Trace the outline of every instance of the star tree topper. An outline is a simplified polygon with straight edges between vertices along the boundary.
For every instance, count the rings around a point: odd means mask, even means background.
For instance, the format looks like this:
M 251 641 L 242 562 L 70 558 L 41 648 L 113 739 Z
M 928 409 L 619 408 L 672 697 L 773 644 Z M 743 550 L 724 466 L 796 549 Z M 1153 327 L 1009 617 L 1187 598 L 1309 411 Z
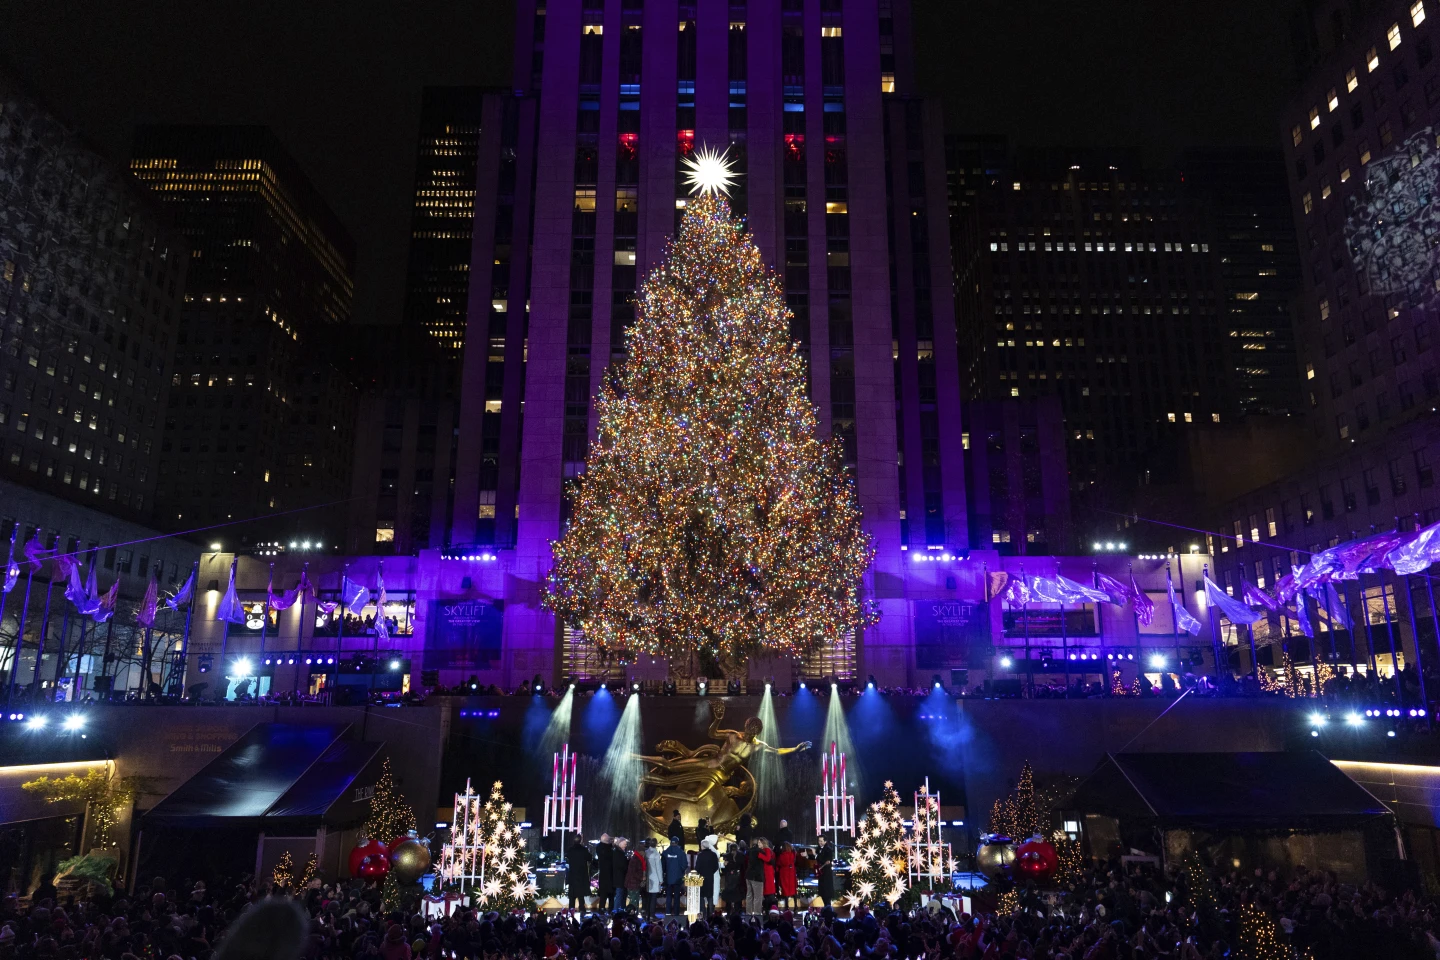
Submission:
M 704 195 L 713 193 L 728 195 L 729 188 L 733 186 L 738 179 L 728 158 L 728 148 L 723 152 L 718 153 L 710 146 L 702 146 L 693 156 L 684 158 L 682 162 L 686 178 L 686 184 L 692 194 Z

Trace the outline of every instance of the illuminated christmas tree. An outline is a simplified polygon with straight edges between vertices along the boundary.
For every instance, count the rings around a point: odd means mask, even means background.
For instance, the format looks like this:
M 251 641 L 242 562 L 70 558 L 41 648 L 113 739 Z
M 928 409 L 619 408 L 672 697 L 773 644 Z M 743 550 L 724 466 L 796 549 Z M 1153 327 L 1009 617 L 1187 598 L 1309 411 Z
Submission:
M 858 502 L 837 441 L 821 439 L 807 388 L 807 363 L 791 335 L 782 285 L 720 193 L 730 175 L 722 159 L 704 150 L 692 166 L 693 196 L 665 260 L 647 279 L 623 363 L 609 373 L 597 399 L 598 427 L 564 538 L 554 544 L 554 566 L 545 586 L 544 604 L 602 649 L 688 656 L 694 651 L 731 658 L 759 649 L 796 656 L 875 621 L 860 593 L 861 578 L 874 556 L 870 538 L 861 529 Z
M 881 799 L 872 804 L 858 828 L 857 841 L 851 861 L 851 891 L 845 902 L 853 908 L 863 903 L 872 904 L 885 901 L 893 905 L 904 895 L 907 887 L 906 843 L 899 798 L 892 781 L 886 781 Z
M 277 888 L 283 890 L 289 888 L 293 876 L 294 866 L 293 858 L 290 852 L 286 851 L 272 870 L 272 884 Z
M 1241 905 L 1238 952 L 1238 956 L 1244 960 L 1291 960 L 1294 952 L 1283 943 L 1277 933 L 1277 924 L 1270 915 L 1253 903 L 1248 902 Z
M 396 839 L 417 828 L 414 812 L 395 785 L 390 767 L 390 761 L 386 757 L 371 800 L 371 813 L 363 828 L 364 835 L 385 844 L 390 844 Z
M 1192 910 L 1206 917 L 1216 909 L 1217 902 L 1213 880 L 1197 854 L 1192 851 L 1185 855 L 1181 867 L 1186 895 L 1186 902 Z
M 530 879 L 521 828 L 515 820 L 513 804 L 504 799 L 501 781 L 496 781 L 481 813 L 480 835 L 484 846 L 483 881 L 478 899 L 481 910 L 506 912 L 516 909 L 533 909 L 537 888 Z

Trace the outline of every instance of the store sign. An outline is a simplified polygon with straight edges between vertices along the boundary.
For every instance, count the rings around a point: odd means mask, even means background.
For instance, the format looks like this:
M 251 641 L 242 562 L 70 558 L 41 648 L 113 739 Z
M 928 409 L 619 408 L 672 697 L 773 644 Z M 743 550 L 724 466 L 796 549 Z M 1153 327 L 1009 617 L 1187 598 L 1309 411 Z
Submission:
M 916 669 L 937 670 L 967 666 L 970 662 L 988 656 L 990 643 L 990 622 L 988 606 L 976 601 L 948 600 L 912 601 Z
M 478 670 L 489 669 L 498 664 L 501 655 L 502 613 L 494 603 L 480 600 L 430 600 L 424 659 L 424 669 Z

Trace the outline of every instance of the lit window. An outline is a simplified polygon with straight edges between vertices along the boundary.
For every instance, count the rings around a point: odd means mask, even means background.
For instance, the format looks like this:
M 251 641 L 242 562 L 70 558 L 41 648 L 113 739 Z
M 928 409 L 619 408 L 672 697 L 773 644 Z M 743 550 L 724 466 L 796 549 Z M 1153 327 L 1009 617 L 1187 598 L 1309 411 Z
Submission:
M 1315 378 L 1316 374 L 1315 368 L 1313 363 L 1306 363 L 1306 379 L 1310 380 Z
M 1354 92 L 1358 87 L 1358 78 L 1356 69 L 1350 69 L 1346 75 L 1346 80 L 1347 92 Z
M 893 73 L 882 73 L 882 93 L 895 93 L 895 79 Z
M 1387 32 L 1387 38 L 1390 50 L 1395 50 L 1401 43 L 1400 25 L 1396 23 L 1391 26 Z
M 592 188 L 575 190 L 575 212 L 595 213 L 596 208 L 596 191 Z
M 1328 199 L 1332 192 L 1332 189 L 1327 177 L 1322 181 L 1321 188 L 1321 195 L 1322 199 Z
M 1378 69 L 1380 62 L 1376 48 L 1372 47 L 1367 52 L 1366 56 L 1367 72 L 1372 72 Z
M 1410 14 L 1413 26 L 1418 27 L 1425 21 L 1426 15 L 1423 0 L 1416 0 L 1410 7 Z
M 1320 125 L 1319 107 L 1312 107 L 1310 114 L 1310 127 L 1312 130 L 1316 128 Z
M 1011 387 L 1010 394 L 1013 397 L 1020 397 L 1020 391 L 1018 387 Z
M 1340 182 L 1344 183 L 1347 182 L 1351 175 L 1351 172 L 1349 168 L 1346 168 L 1341 171 L 1340 176 Z
M 1274 252 L 1274 245 L 1270 243 L 1262 243 L 1261 248 L 1262 252 Z
M 394 523 L 386 522 L 377 525 L 375 537 L 375 542 L 380 543 L 394 543 Z
M 1167 420 L 1172 423 L 1176 422 L 1176 414 L 1173 412 L 1169 412 L 1167 415 Z
M 1322 299 L 1319 304 L 1320 319 L 1324 320 L 1328 319 L 1331 311 L 1330 302 L 1328 299 Z
M 1364 165 L 1369 163 L 1371 159 L 1371 154 L 1367 143 L 1362 141 L 1360 145 L 1359 159 L 1361 164 Z
M 1193 422 L 1192 413 L 1188 411 L 1184 413 L 1184 422 L 1189 423 Z
M 1217 412 L 1211 413 L 1211 418 L 1212 422 L 1219 423 L 1221 420 L 1221 415 Z
M 1235 295 L 1237 300 L 1248 301 L 1252 301 L 1258 299 L 1258 292 L 1239 292 Z
M 1339 105 L 1338 93 L 1334 87 L 1328 92 L 1327 101 L 1328 110 L 1331 112 L 1335 111 Z
M 821 37 L 835 37 L 837 38 L 842 36 L 842 28 L 839 26 L 823 26 L 821 30 Z
M 1292 137 L 1293 145 L 1298 146 L 1303 142 L 1303 126 L 1296 124 L 1292 130 Z
M 1311 213 L 1313 209 L 1313 199 L 1312 194 L 1307 192 L 1302 198 L 1302 204 L 1304 212 L 1307 214 Z
M 599 24 L 587 24 L 582 27 L 582 34 L 587 35 L 603 35 L 603 26 Z M 388 539 L 393 541 L 393 536 Z
M 1012 183 L 1013 190 L 1017 191 L 1021 190 L 1021 183 L 1018 181 Z

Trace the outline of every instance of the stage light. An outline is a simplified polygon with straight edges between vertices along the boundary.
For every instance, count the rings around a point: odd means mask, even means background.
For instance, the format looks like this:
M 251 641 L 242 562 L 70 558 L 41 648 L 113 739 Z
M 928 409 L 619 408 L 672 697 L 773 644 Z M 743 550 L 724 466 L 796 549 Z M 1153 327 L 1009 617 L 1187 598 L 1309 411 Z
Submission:
M 86 718 L 78 714 L 72 714 L 66 717 L 62 724 L 62 728 L 67 731 L 77 731 L 83 728 L 86 723 Z
M 242 657 L 237 659 L 233 663 L 233 669 L 236 675 L 242 677 L 247 677 L 253 675 L 253 664 L 248 658 Z
M 576 688 L 576 684 L 572 681 L 569 685 L 569 690 L 573 690 Z
M 941 677 L 937 674 L 933 674 L 932 677 L 933 689 L 942 689 Z
M 731 679 L 727 681 L 727 693 L 730 695 L 739 695 L 742 690 L 742 682 L 738 679 Z
M 523 821 L 518 825 L 523 829 L 529 829 L 533 827 L 533 823 L 529 821 Z
M 392 671 L 396 671 L 400 669 L 401 665 L 400 660 L 391 660 L 389 664 L 389 669 Z
M 666 679 L 662 685 L 662 692 L 664 696 L 675 696 L 677 692 L 677 686 L 675 681 Z
M 1312 729 L 1309 734 L 1313 737 L 1319 737 L 1320 734 L 1318 729 Z
M 708 683 L 702 680 L 697 685 L 697 695 L 703 696 L 707 695 Z
M 538 695 L 543 692 L 543 686 L 538 684 L 533 686 L 533 692 Z
M 1396 736 L 1396 732 L 1392 729 L 1387 731 L 1387 736 L 1392 738 Z
M 876 683 L 875 678 L 872 673 L 872 675 L 868 675 L 867 684 L 867 690 L 874 690 L 876 687 Z
M 1007 670 L 1012 668 L 1014 663 L 1013 659 L 1007 655 L 1000 658 L 1000 667 Z
M 450 829 L 452 825 L 446 822 L 435 822 L 435 830 L 446 830 Z
M 1319 713 L 1315 713 L 1310 716 L 1311 725 L 1315 727 L 1323 727 L 1327 722 L 1327 718 L 1323 715 Z
M 838 683 L 832 680 L 830 684 L 831 691 L 834 691 L 838 689 Z
M 28 727 L 33 730 L 40 730 L 45 728 L 48 723 L 48 717 L 41 715 L 37 715 L 30 718 L 27 723 Z
M 1357 726 L 1364 724 L 1364 719 L 1359 713 L 1352 711 L 1346 715 L 1345 719 L 1348 725 Z
M 1164 670 L 1167 665 L 1167 660 L 1165 656 L 1157 653 L 1158 654 L 1152 654 L 1149 660 L 1150 665 L 1153 669 Z
M 604 692 L 608 692 L 608 688 L 606 683 L 602 681 L 599 686 L 598 690 Z
M 219 552 L 222 548 L 222 544 L 219 542 L 213 542 L 209 545 L 212 552 Z
M 631 687 L 632 692 L 639 692 L 641 689 L 641 682 L 637 680 L 632 682 Z
M 806 681 L 801 680 L 799 683 L 798 688 L 801 690 L 807 690 Z

